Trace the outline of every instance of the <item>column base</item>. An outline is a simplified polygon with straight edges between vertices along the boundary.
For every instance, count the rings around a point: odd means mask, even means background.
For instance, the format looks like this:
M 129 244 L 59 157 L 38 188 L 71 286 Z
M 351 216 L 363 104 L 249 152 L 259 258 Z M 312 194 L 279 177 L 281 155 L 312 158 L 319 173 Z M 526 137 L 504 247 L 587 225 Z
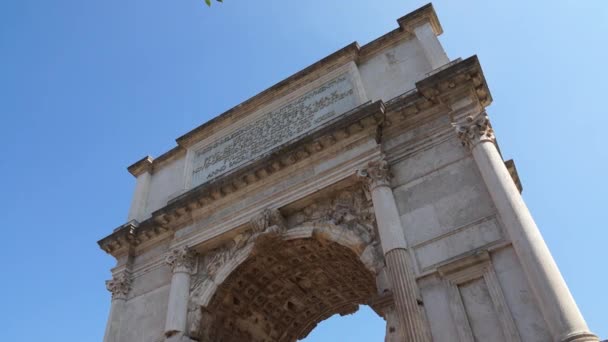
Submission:
M 595 335 L 589 332 L 577 332 L 569 335 L 561 339 L 560 342 L 599 342 L 599 338 Z

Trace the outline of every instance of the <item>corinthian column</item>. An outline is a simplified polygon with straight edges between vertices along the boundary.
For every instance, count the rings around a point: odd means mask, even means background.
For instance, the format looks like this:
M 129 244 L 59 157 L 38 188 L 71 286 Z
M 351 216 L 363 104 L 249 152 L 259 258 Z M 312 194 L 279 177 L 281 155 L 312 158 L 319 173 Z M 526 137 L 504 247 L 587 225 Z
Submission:
M 496 147 L 494 134 L 486 112 L 473 117 L 469 116 L 462 122 L 454 125 L 458 135 L 461 139 L 464 146 L 470 149 L 507 232 L 531 287 L 537 299 L 542 313 L 555 341 L 569 342 L 598 341 L 597 337 L 590 332 L 544 240 L 508 171 Z
M 166 256 L 165 261 L 171 267 L 173 274 L 171 281 L 165 329 L 165 336 L 169 337 L 174 335 L 181 334 L 183 335 L 186 331 L 188 307 L 188 302 L 190 287 L 191 274 L 194 272 L 196 264 L 196 253 L 186 247 L 182 247 L 170 251 Z
M 121 316 L 124 311 L 124 305 L 126 301 L 127 295 L 130 289 L 131 282 L 130 277 L 127 271 L 122 271 L 122 272 L 115 274 L 111 280 L 106 281 L 106 287 L 112 294 L 112 299 L 109 317 L 104 336 L 104 342 L 118 342 L 118 335 L 120 327 L 120 323 L 122 318 Z
M 360 175 L 364 176 L 368 183 L 377 222 L 380 240 L 387 266 L 389 278 L 391 282 L 397 316 L 401 329 L 397 329 L 405 336 L 398 339 L 410 342 L 427 341 L 427 337 L 423 314 L 418 305 L 416 280 L 410 266 L 409 257 L 407 246 L 397 207 L 389 181 L 389 174 L 388 162 L 383 159 L 370 163 L 367 170 L 361 171 Z

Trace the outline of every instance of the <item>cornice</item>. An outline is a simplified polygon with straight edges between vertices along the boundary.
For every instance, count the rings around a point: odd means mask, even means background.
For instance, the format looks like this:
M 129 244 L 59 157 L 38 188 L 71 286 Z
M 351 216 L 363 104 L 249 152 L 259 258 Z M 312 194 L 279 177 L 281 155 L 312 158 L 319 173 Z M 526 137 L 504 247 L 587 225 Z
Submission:
M 437 16 L 432 3 L 429 3 L 416 10 L 398 19 L 397 21 L 400 27 L 404 30 L 410 32 L 417 26 L 421 25 L 427 22 L 430 24 L 436 36 L 442 35 L 443 30 Z
M 145 157 L 128 167 L 128 171 L 134 176 L 137 177 L 143 173 L 148 172 L 153 173 L 162 168 L 166 164 L 171 162 L 176 159 L 186 155 L 187 150 L 181 146 L 177 146 L 161 155 L 155 159 L 150 156 Z
M 476 55 L 456 63 L 416 83 L 417 90 L 427 99 L 435 103 L 442 103 L 450 105 L 462 99 L 464 96 L 473 97 L 481 107 L 486 107 L 490 105 L 492 101 L 492 97 L 486 81 L 480 64 Z
M 139 224 L 129 223 L 118 228 L 109 236 L 97 242 L 103 250 L 115 256 L 123 253 L 128 246 L 136 246 L 144 242 L 166 235 L 188 223 L 191 217 L 191 212 L 200 209 L 235 193 L 244 188 L 265 179 L 271 175 L 326 149 L 351 135 L 364 130 L 373 130 L 380 140 L 384 129 L 404 129 L 415 122 L 424 122 L 429 115 L 435 115 L 440 112 L 446 112 L 451 100 L 456 100 L 453 94 L 466 92 L 476 96 L 476 101 L 482 105 L 490 103 L 491 99 L 478 59 L 474 56 L 455 64 L 417 83 L 417 89 L 410 91 L 391 100 L 386 105 L 381 101 L 365 104 L 339 116 L 318 130 L 302 138 L 289 142 L 274 149 L 253 163 L 235 170 L 211 182 L 203 184 L 170 201 L 166 206 L 152 213 L 151 218 Z
M 397 44 L 402 41 L 413 38 L 413 33 L 409 31 L 406 31 L 401 28 L 397 28 L 370 42 L 362 46 L 359 52 L 358 59 L 359 64 L 374 56 L 379 52 L 383 50 L 387 49 Z
M 168 228 L 157 224 L 156 224 L 149 219 L 141 223 L 133 220 L 114 229 L 113 233 L 97 242 L 102 250 L 116 257 L 131 253 L 134 246 L 137 246 L 143 243 L 161 236 L 171 233 Z
M 133 245 L 135 237 L 134 233 L 135 229 L 138 225 L 138 221 L 131 221 L 122 225 L 115 229 L 112 234 L 98 241 L 98 245 L 105 251 L 117 257 L 122 254 L 128 253 L 129 249 Z
M 523 186 L 517 171 L 515 163 L 513 159 L 512 159 L 505 161 L 505 165 L 515 184 L 520 193 L 523 191 Z
M 285 96 L 302 86 L 311 82 L 325 74 L 350 62 L 358 63 L 376 53 L 412 36 L 412 29 L 425 22 L 429 22 L 437 35 L 441 34 L 442 30 L 432 4 L 428 4 L 398 19 L 399 28 L 389 32 L 361 47 L 356 41 L 333 53 L 263 91 L 176 139 L 177 146 L 156 159 L 149 158 L 154 169 L 160 168 L 164 161 L 168 161 L 180 156 L 190 147 L 207 137 L 248 115 L 248 114 L 278 98 Z
M 491 103 L 492 98 L 480 64 L 476 55 L 463 60 L 451 62 L 448 66 L 420 81 L 415 84 L 416 88 L 394 98 L 387 102 L 387 121 L 384 125 L 390 130 L 405 130 L 412 126 L 416 126 L 427 121 L 436 115 L 451 111 L 452 105 L 467 96 L 478 108 L 483 109 Z
M 154 159 L 150 156 L 146 156 L 141 159 L 130 166 L 126 169 L 135 177 L 137 177 L 142 174 L 146 172 L 151 172 Z
M 160 169 L 165 165 L 177 159 L 186 155 L 187 150 L 181 146 L 177 146 L 161 155 L 154 160 L 153 167 L 153 173 Z
M 193 145 L 205 137 L 210 135 L 217 131 L 219 125 L 227 123 L 230 124 L 245 116 L 254 110 L 276 99 L 284 96 L 300 87 L 345 64 L 352 61 L 356 61 L 359 53 L 360 47 L 357 42 L 354 42 L 294 74 L 236 106 L 223 113 L 176 139 L 177 145 L 187 148 Z
M 144 242 L 168 234 L 189 222 L 191 212 L 210 205 L 247 187 L 265 179 L 273 174 L 304 160 L 337 144 L 354 134 L 367 130 L 376 135 L 377 127 L 384 121 L 384 104 L 380 101 L 372 103 L 367 103 L 341 115 L 320 129 L 303 138 L 288 143 L 278 147 L 253 163 L 237 169 L 211 182 L 203 184 L 170 201 L 166 206 L 152 213 L 152 217 L 140 223 L 132 221 L 115 229 L 112 234 L 98 242 L 101 248 L 108 253 L 115 256 L 126 252 L 130 246 L 136 246 Z
M 232 194 L 241 189 L 260 181 L 285 168 L 310 157 L 355 134 L 371 127 L 376 128 L 384 119 L 384 104 L 380 101 L 372 103 L 367 103 L 341 115 L 322 128 L 301 139 L 289 142 L 272 150 L 252 164 L 248 164 L 213 181 L 201 185 L 170 201 L 168 205 L 152 213 L 153 219 L 162 224 L 170 224 L 179 221 L 180 217 L 194 209 L 198 209 L 215 201 Z

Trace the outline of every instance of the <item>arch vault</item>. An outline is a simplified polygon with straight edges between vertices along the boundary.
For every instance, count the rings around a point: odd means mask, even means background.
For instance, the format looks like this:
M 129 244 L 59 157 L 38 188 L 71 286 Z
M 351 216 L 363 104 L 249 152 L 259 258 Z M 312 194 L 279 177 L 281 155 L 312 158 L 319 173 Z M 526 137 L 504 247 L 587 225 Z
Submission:
M 128 168 L 137 180 L 128 220 L 97 243 L 117 260 L 107 287 L 113 297 L 104 342 L 275 342 L 291 342 L 304 337 L 322 320 L 336 313 L 349 314 L 362 304 L 368 304 L 387 321 L 386 342 L 553 341 L 599 341 L 588 328 L 522 198 L 520 182 L 513 161 L 503 161 L 486 108 L 493 100 L 477 57 L 448 59 L 437 37 L 443 30 L 430 3 L 397 20 L 399 27 L 365 45 L 350 44 L 178 138 L 176 146 L 157 158 L 145 157 Z

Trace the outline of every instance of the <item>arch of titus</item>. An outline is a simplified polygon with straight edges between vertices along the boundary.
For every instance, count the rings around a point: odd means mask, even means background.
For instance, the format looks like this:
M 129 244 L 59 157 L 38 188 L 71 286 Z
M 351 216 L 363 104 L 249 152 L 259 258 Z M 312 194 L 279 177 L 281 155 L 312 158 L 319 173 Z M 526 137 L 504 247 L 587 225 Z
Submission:
M 486 107 L 493 101 L 477 57 L 449 60 L 438 39 L 442 29 L 431 4 L 398 19 L 398 28 L 363 46 L 352 43 L 178 138 L 176 146 L 156 159 L 145 157 L 128 168 L 137 181 L 127 222 L 98 242 L 101 248 L 118 260 L 107 286 L 113 297 L 104 342 L 218 341 L 295 341 L 305 338 L 318 323 L 335 314 L 347 315 L 368 304 L 386 321 L 386 341 L 599 341 L 588 328 L 520 193 L 521 187 L 513 161 L 503 161 Z

